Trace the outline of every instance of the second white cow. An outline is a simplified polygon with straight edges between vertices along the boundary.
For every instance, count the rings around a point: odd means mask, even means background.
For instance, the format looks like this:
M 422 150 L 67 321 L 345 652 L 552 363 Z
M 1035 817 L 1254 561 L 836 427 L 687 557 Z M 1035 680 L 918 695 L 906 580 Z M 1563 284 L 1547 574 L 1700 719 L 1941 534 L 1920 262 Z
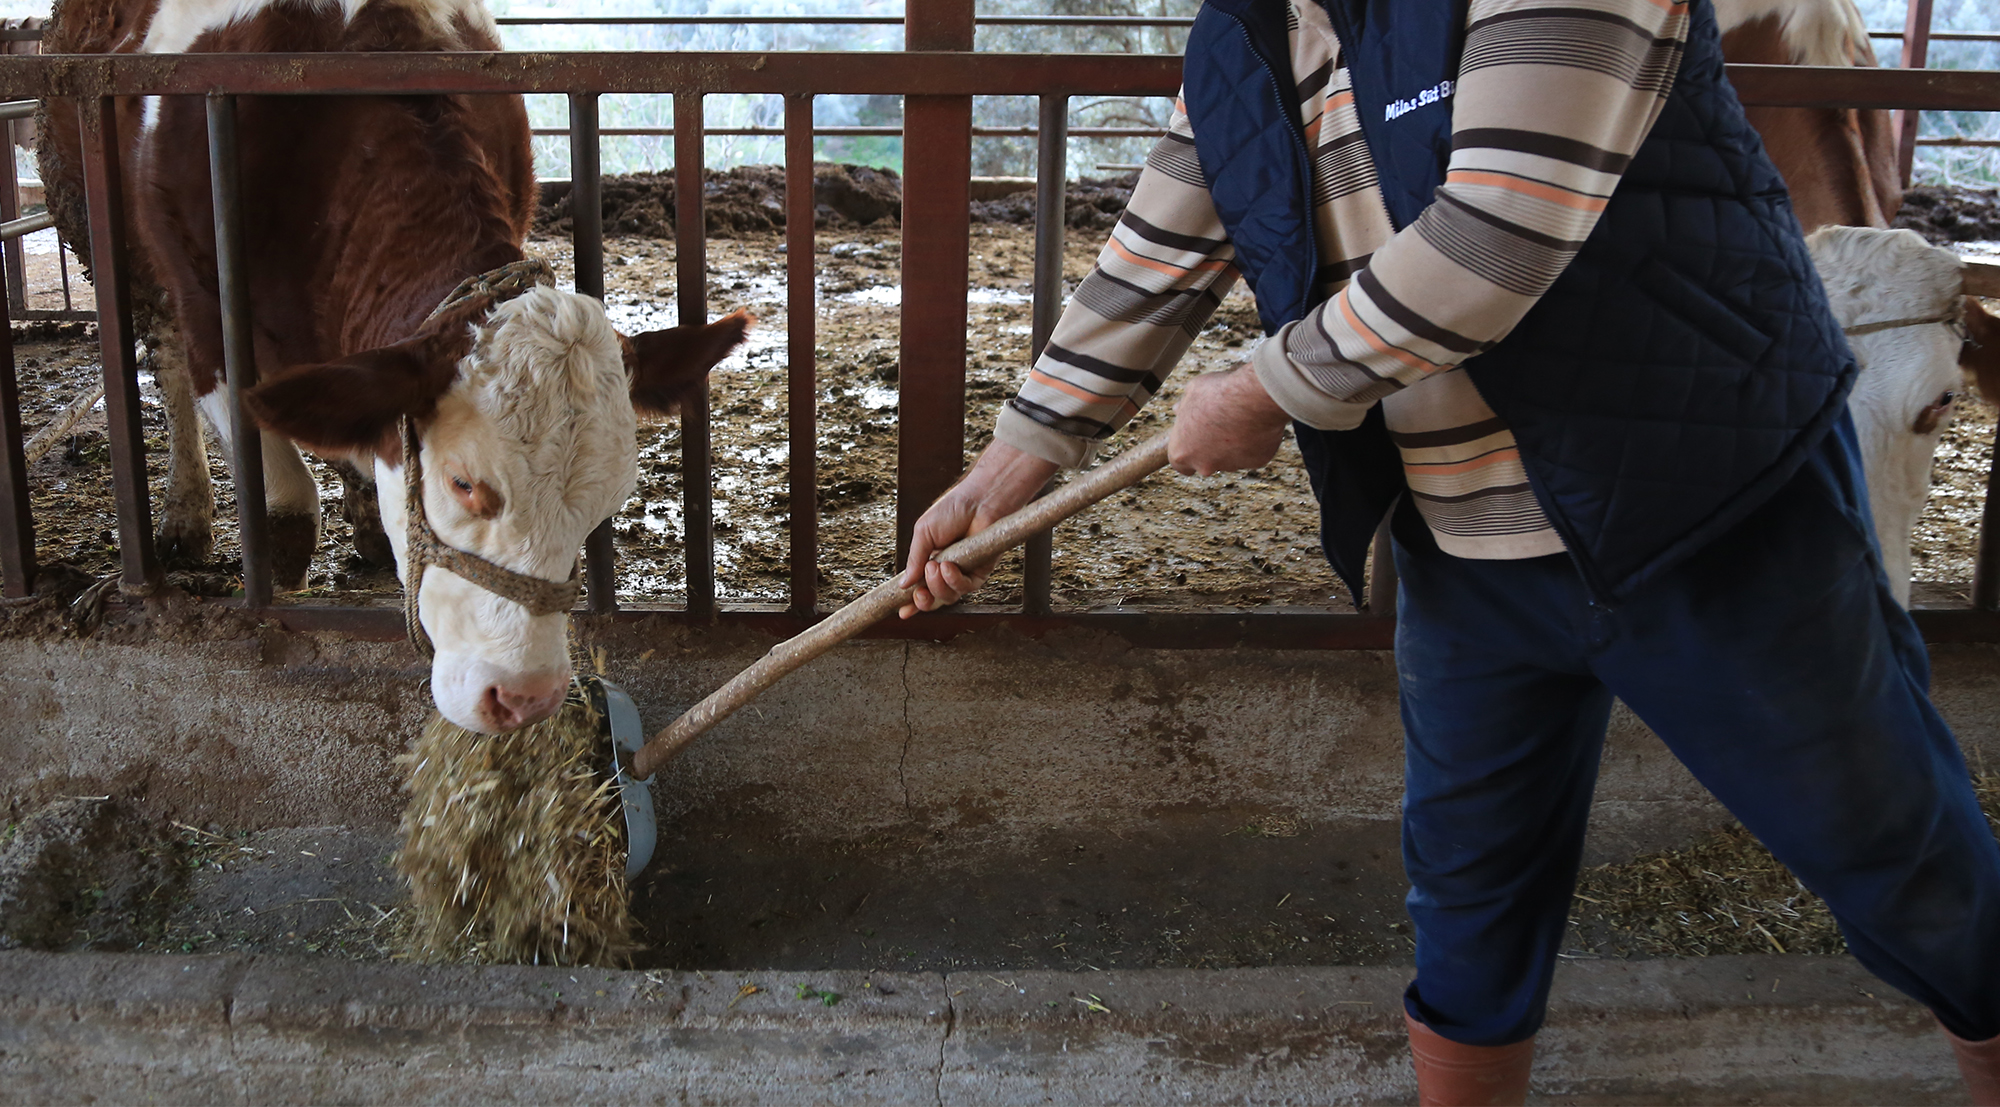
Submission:
M 1862 368 L 1849 401 L 1859 440 L 1874 522 L 1886 569 L 1899 602 L 1909 605 L 1912 531 L 1928 495 L 1934 453 L 1950 421 L 1954 398 L 1963 385 L 1959 361 L 1963 332 L 1958 322 L 1963 302 L 1962 262 L 1953 251 L 1931 246 L 1911 231 L 1837 226 L 1818 229 L 1806 239 L 1836 315 Z

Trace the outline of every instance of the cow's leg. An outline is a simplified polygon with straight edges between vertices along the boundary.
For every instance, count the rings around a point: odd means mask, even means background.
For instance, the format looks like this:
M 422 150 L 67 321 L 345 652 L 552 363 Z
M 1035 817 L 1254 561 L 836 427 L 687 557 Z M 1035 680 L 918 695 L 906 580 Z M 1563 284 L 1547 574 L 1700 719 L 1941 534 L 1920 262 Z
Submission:
M 381 568 L 395 566 L 394 554 L 382 522 L 377 491 L 372 472 L 364 473 L 348 462 L 335 460 L 329 463 L 340 474 L 343 484 L 341 514 L 352 529 L 352 539 L 356 554 L 371 566 Z
M 291 592 L 305 587 L 307 571 L 319 541 L 320 506 L 317 485 L 294 443 L 280 436 L 266 433 L 260 436 L 267 517 L 267 542 L 270 553 L 273 589 Z M 219 387 L 200 400 L 200 406 L 233 463 L 232 442 L 225 391 Z
M 156 330 L 157 340 L 148 350 L 154 377 L 159 389 L 168 432 L 168 468 L 158 536 L 159 554 L 169 563 L 206 565 L 213 551 L 214 494 L 201 418 L 197 415 L 192 382 L 178 332 L 170 326 Z

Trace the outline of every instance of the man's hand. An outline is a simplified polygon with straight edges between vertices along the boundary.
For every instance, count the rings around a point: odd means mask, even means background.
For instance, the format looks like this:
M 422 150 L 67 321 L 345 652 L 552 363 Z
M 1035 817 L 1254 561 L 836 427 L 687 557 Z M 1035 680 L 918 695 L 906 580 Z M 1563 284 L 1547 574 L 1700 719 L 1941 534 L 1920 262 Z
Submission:
M 1209 476 L 1219 472 L 1255 469 L 1274 459 L 1290 419 L 1265 390 L 1248 366 L 1227 372 L 1193 377 L 1177 406 L 1169 446 L 1169 465 L 1183 475 Z
M 983 585 L 994 566 L 961 566 L 948 562 L 931 560 L 932 554 L 1018 510 L 1034 498 L 1060 467 L 997 440 L 984 451 L 967 474 L 924 513 L 914 526 L 907 567 L 898 584 L 915 589 L 910 602 L 899 609 L 901 618 L 949 605 Z

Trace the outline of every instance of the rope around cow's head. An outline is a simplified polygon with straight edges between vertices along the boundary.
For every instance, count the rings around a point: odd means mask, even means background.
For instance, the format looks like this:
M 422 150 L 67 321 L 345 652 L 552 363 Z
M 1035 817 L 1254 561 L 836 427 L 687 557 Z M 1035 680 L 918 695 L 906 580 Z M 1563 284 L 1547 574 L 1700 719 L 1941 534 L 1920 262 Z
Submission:
M 444 542 L 430 525 L 423 497 L 421 443 L 414 422 L 406 416 L 400 422 L 406 489 L 406 633 L 419 654 L 427 659 L 434 656 L 434 647 L 419 618 L 419 592 L 425 567 L 438 566 L 495 595 L 522 605 L 533 615 L 556 614 L 572 610 L 581 591 L 580 558 L 566 581 L 553 581 L 511 570 Z M 554 285 L 554 272 L 547 262 L 532 258 L 513 262 L 461 282 L 439 305 L 429 318 L 483 296 L 495 304 L 511 299 L 537 285 Z

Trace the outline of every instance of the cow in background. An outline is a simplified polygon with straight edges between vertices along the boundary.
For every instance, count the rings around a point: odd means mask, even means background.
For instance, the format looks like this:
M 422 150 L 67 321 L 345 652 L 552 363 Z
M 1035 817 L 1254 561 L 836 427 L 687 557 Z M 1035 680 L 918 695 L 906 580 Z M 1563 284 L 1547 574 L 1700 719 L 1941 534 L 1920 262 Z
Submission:
M 1866 472 L 1871 510 L 1884 565 L 1899 602 L 1908 606 L 1911 571 L 1910 537 L 1929 493 L 1933 455 L 1948 425 L 1952 398 L 1962 379 L 1957 360 L 1962 340 L 1956 325 L 1962 308 L 1962 264 L 1955 251 L 1931 245 L 1909 230 L 1830 226 L 1815 230 L 1806 240 L 1834 311 L 1861 366 L 1849 403 Z
M 1852 406 L 1864 441 L 1864 459 L 1886 561 L 1901 564 L 1901 589 L 1907 602 L 1909 528 L 1892 529 L 1884 519 L 1905 518 L 1913 525 L 1927 494 L 1930 463 L 1962 374 L 1970 374 L 1989 403 L 2000 404 L 2000 319 L 1986 312 L 1977 297 L 1958 298 L 1958 329 L 1947 339 L 1935 327 L 1922 331 L 1898 329 L 1849 338 L 1864 371 Z M 1881 110 L 1749 107 L 1745 111 L 1789 187 L 1795 212 L 1808 233 L 1823 227 L 1887 228 L 1902 204 L 1894 113 Z M 1875 55 L 1859 10 L 1851 0 L 1715 0 L 1727 61 L 1741 64 L 1876 65 Z M 1907 240 L 1864 247 L 1865 237 L 1842 236 L 1839 250 L 1827 238 L 1814 251 L 1824 279 L 1849 291 L 1834 296 L 1852 311 L 1866 310 L 1865 293 L 1853 280 L 1887 278 L 1882 259 L 1901 254 L 1922 272 L 1921 288 L 1883 286 L 1882 303 L 1929 302 L 1944 292 L 1960 296 L 1957 269 L 1945 276 L 1941 251 L 1917 255 Z M 1900 389 L 1918 379 L 1935 388 L 1918 408 L 1937 411 L 1922 428 L 1878 396 L 1863 401 L 1862 394 L 1878 388 Z M 1897 504 L 1882 503 L 1878 489 L 1897 488 Z M 1895 386 L 1868 377 L 1899 374 Z
M 535 195 L 527 117 L 519 96 L 240 97 L 237 102 L 246 255 L 259 383 L 245 401 L 264 428 L 275 541 L 316 537 L 318 497 L 292 442 L 371 471 L 422 640 L 433 646 L 431 692 L 442 714 L 465 728 L 494 733 L 545 718 L 559 706 L 570 680 L 566 613 L 503 597 L 571 581 L 585 534 L 622 505 L 637 484 L 636 416 L 667 413 L 704 386 L 707 371 L 744 337 L 747 315 L 625 338 L 613 330 L 599 301 L 517 277 L 534 272 L 521 253 Z M 343 0 L 334 4 L 254 0 L 67 0 L 55 11 L 50 48 L 152 53 L 493 50 L 497 30 L 479 0 Z M 203 97 L 157 97 L 121 109 L 118 139 L 126 148 L 135 269 L 162 287 L 194 394 L 220 434 L 228 436 Z M 55 146 L 57 169 L 77 166 L 75 123 Z M 413 552 L 402 527 L 412 510 L 434 531 Z M 73 175 L 60 182 L 74 211 L 83 190 Z M 484 560 L 439 564 L 440 546 Z M 403 483 L 413 471 L 423 474 L 413 497 Z

